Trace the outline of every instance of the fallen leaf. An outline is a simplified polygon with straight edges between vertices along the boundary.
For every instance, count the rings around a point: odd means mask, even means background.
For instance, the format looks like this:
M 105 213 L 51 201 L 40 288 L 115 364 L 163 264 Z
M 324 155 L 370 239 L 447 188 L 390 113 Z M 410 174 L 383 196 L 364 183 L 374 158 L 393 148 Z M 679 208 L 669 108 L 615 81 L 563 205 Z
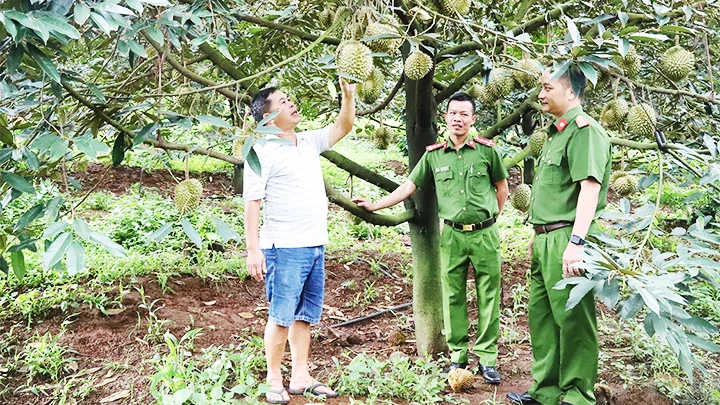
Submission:
M 246 312 L 242 312 L 238 314 L 241 317 L 246 319 L 250 319 L 255 317 L 252 313 Z
M 227 316 L 223 313 L 219 311 L 212 311 L 213 314 L 223 317 L 225 317 Z
M 99 388 L 106 385 L 118 380 L 119 376 L 115 376 L 115 377 L 105 379 L 99 383 L 93 386 L 96 388 Z
M 204 305 L 208 306 L 212 306 L 216 304 L 216 300 L 212 300 L 212 301 L 203 302 L 204 304 Z
M 104 378 L 106 379 L 112 377 L 114 374 L 115 373 L 114 370 L 110 369 L 106 374 Z
M 114 402 L 118 400 L 130 397 L 130 391 L 128 390 L 123 390 L 118 392 L 117 392 L 106 397 L 100 400 L 101 405 L 102 404 L 107 403 Z
M 112 316 L 117 315 L 125 311 L 127 309 L 125 308 L 116 308 L 112 309 L 109 309 L 105 310 L 105 314 L 108 316 Z

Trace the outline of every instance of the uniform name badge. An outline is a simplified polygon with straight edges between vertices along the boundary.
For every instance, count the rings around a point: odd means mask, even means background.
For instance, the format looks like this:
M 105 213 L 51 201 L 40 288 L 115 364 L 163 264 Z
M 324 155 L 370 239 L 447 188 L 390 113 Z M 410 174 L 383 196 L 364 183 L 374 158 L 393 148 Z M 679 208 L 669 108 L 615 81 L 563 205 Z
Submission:
M 442 166 L 444 167 L 439 167 L 435 168 L 435 173 L 446 172 L 450 171 L 450 167 L 448 166 Z

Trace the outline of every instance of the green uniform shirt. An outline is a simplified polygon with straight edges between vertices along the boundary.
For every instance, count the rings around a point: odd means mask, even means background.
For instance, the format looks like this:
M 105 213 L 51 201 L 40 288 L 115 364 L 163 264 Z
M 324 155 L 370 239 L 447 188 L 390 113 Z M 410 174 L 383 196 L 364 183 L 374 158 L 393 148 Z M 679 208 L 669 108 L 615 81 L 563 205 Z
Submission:
M 549 127 L 547 141 L 543 147 L 536 171 L 532 192 L 529 222 L 536 224 L 549 224 L 562 221 L 574 222 L 576 217 L 576 208 L 582 180 L 593 178 L 602 184 L 594 219 L 598 218 L 605 208 L 611 165 L 611 146 L 609 138 L 602 126 L 589 116 L 579 106 L 568 111 Z
M 465 143 L 459 150 L 455 150 L 450 140 L 429 147 L 425 153 L 409 175 L 409 179 L 421 189 L 433 179 L 436 190 L 440 217 L 461 224 L 478 223 L 497 215 L 499 211 L 494 183 L 507 178 L 508 174 L 497 151 L 492 146 L 492 141 L 478 138 L 477 141 L 468 136 Z

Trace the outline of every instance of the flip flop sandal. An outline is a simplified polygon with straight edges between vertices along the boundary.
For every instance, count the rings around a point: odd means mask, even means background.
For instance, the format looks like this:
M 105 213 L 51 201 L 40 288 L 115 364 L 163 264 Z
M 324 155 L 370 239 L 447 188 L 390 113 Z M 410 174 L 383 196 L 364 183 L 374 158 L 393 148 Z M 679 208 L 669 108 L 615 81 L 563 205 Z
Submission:
M 265 395 L 265 401 L 269 404 L 288 404 L 291 400 L 282 398 L 283 394 L 287 391 L 283 388 L 281 389 L 269 390 Z M 280 399 L 270 399 L 267 394 L 275 394 L 280 395 Z
M 305 395 L 309 394 L 315 396 L 325 396 L 325 398 L 334 398 L 339 396 L 338 392 L 332 393 L 324 393 L 317 390 L 318 388 L 325 387 L 330 388 L 326 384 L 318 382 L 304 389 L 299 389 L 295 390 L 291 389 L 288 389 L 289 394 L 294 395 Z

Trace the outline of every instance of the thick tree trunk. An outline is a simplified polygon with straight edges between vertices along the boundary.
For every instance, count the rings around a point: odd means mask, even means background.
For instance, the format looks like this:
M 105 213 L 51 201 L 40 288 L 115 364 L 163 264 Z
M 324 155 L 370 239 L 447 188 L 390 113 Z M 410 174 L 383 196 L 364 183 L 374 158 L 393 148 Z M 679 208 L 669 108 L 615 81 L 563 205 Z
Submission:
M 440 262 L 439 251 L 440 247 L 439 222 L 437 211 L 437 201 L 433 187 L 426 187 L 422 190 L 418 189 L 413 197 L 418 213 L 417 219 L 409 223 L 413 262 L 413 304 L 417 350 L 420 355 L 445 352 L 447 347 L 442 333 L 443 323 L 441 296 L 438 292 L 440 287 Z M 407 140 L 410 169 L 415 166 L 425 151 L 425 147 L 436 142 L 437 133 L 434 124 L 436 105 L 432 92 L 433 71 L 420 80 L 406 82 L 406 102 Z

